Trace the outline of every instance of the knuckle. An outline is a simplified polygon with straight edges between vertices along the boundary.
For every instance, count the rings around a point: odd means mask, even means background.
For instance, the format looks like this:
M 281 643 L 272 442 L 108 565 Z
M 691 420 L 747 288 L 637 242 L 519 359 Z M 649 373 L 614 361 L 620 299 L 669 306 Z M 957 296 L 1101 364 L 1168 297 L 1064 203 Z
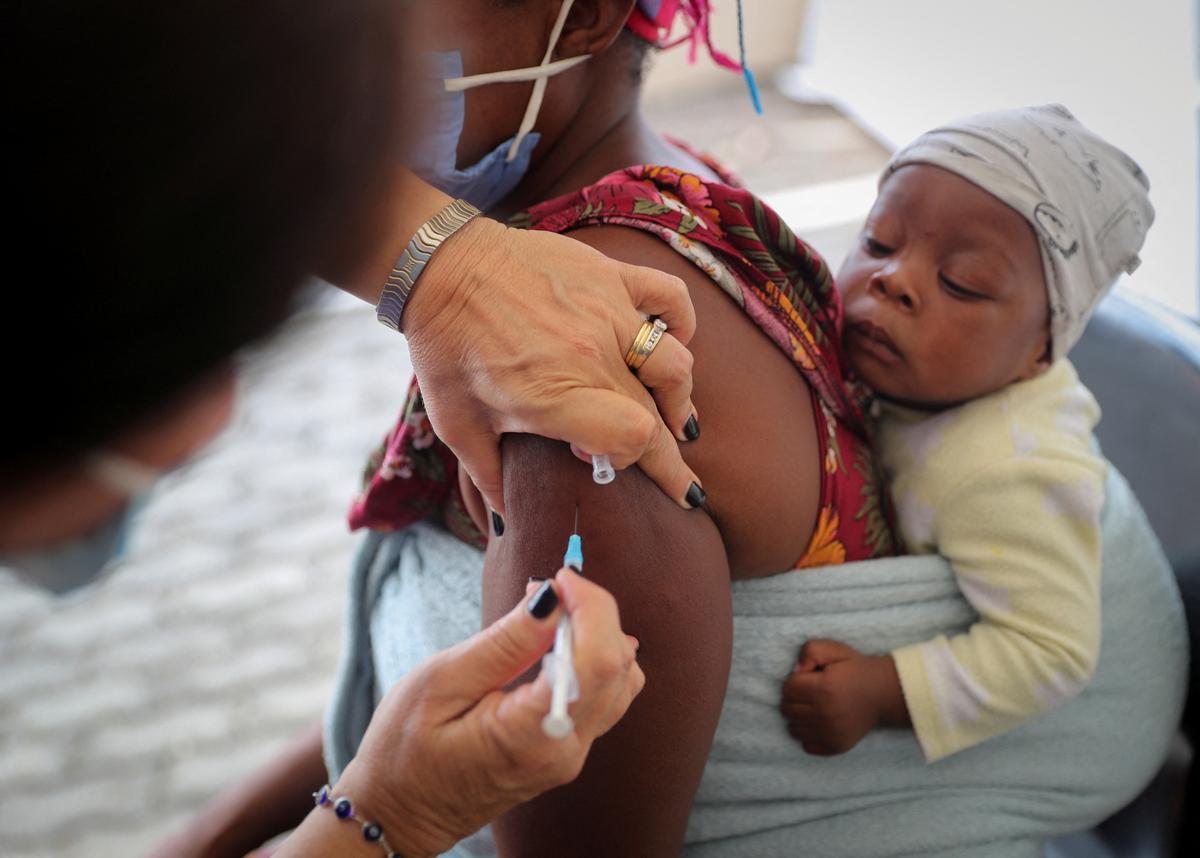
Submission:
M 645 686 L 646 680 L 644 672 L 639 665 L 635 663 L 630 673 L 629 682 L 632 692 L 631 697 L 635 697 L 642 691 Z
M 520 769 L 539 772 L 542 780 L 552 785 L 560 784 L 557 773 L 563 763 L 563 758 L 569 753 L 557 744 L 543 743 L 544 747 L 526 752 L 523 757 L 517 759 L 516 766 Z
M 674 275 L 662 273 L 664 289 L 670 293 L 671 300 L 685 304 L 690 304 L 690 299 L 687 285 L 683 279 Z
M 653 448 L 663 453 L 674 451 L 677 455 L 670 457 L 674 460 L 672 470 L 677 477 L 684 471 L 682 456 L 678 454 L 678 443 L 662 419 L 658 419 L 655 423 L 653 436 L 648 444 Z
M 551 777 L 556 785 L 562 785 L 574 781 L 582 771 L 586 758 L 586 748 L 582 747 L 567 753 L 561 754 L 550 767 Z
M 618 611 L 618 604 L 615 596 L 606 588 L 597 585 L 595 598 L 602 610 L 615 616 Z
M 596 680 L 602 684 L 607 685 L 612 683 L 619 679 L 626 670 L 621 657 L 606 651 L 604 654 L 594 659 L 592 666 L 592 673 Z
M 523 650 L 520 643 L 505 623 L 495 623 L 483 632 L 486 641 L 492 649 L 501 659 L 510 660 L 517 658 L 522 654 Z
M 454 650 L 447 650 L 436 654 L 428 659 L 425 663 L 408 675 L 405 679 L 411 689 L 410 693 L 415 697 L 420 695 L 427 689 L 440 687 L 446 675 L 454 670 L 453 660 Z
M 475 481 L 475 487 L 482 495 L 489 496 L 502 495 L 503 491 L 503 484 L 501 480 L 497 480 L 482 478 Z
M 453 449 L 459 449 L 465 446 L 470 436 L 470 431 L 463 428 L 455 421 L 451 421 L 436 430 L 437 437 L 447 446 Z
M 604 618 L 604 622 L 609 626 L 611 633 L 619 639 L 624 635 L 621 629 L 619 607 L 615 595 L 603 588 L 599 588 L 596 599 L 597 614 Z M 605 652 L 611 657 L 612 648 Z M 620 646 L 614 648 L 619 652 Z
M 695 360 L 692 352 L 685 347 L 681 345 L 674 351 L 672 371 L 673 376 L 677 381 L 682 381 L 691 377 L 694 367 Z
M 624 673 L 629 673 L 637 663 L 637 655 L 632 647 L 627 644 L 620 654 L 620 669 Z
M 643 450 L 649 446 L 657 433 L 658 429 L 654 419 L 649 413 L 642 411 L 627 423 L 624 430 L 626 443 L 631 450 Z

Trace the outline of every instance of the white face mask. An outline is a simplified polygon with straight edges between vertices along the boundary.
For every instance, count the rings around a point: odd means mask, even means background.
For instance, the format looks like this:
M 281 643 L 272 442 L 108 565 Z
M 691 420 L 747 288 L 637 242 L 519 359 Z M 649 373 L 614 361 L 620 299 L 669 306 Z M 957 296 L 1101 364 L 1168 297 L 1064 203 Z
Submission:
M 61 595 L 95 583 L 123 554 L 126 549 L 133 521 L 144 506 L 148 494 L 161 475 L 160 471 L 112 453 L 101 452 L 87 458 L 84 465 L 86 472 L 111 491 L 130 500 L 124 508 L 86 534 L 41 548 L 0 557 L 0 565 L 11 568 L 26 584 Z
M 486 210 L 497 204 L 515 188 L 528 171 L 533 150 L 541 138 L 533 130 L 543 101 L 548 78 L 588 61 L 588 55 L 550 62 L 574 0 L 565 0 L 551 34 L 549 45 L 540 66 L 463 77 L 461 54 L 456 51 L 429 54 L 430 74 L 437 89 L 432 99 L 436 125 L 426 144 L 410 166 L 423 179 L 448 194 L 466 200 L 481 209 Z M 516 133 L 473 165 L 459 170 L 456 165 L 458 147 L 465 119 L 465 90 L 490 84 L 523 81 L 536 81 L 525 114 Z

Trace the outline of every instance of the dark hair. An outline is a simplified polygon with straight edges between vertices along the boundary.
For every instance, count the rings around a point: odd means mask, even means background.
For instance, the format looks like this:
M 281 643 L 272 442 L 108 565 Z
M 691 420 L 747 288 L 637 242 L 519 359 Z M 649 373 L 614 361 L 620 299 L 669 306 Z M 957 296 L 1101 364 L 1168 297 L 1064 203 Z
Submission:
M 146 415 L 287 318 L 299 287 L 378 187 L 381 170 L 400 157 L 399 104 L 403 72 L 401 2 L 376 0 L 297 3 L 286 0 L 42 0 L 19 4 L 9 38 L 17 55 L 9 154 L 17 197 L 8 208 L 18 223 L 7 257 L 4 411 L 7 415 L 0 471 L 4 478 L 27 475 L 97 445 Z
M 639 85 L 643 83 L 645 75 L 653 58 L 657 53 L 657 47 L 630 30 L 626 29 L 619 38 L 623 47 L 629 54 L 632 72 L 635 82 Z

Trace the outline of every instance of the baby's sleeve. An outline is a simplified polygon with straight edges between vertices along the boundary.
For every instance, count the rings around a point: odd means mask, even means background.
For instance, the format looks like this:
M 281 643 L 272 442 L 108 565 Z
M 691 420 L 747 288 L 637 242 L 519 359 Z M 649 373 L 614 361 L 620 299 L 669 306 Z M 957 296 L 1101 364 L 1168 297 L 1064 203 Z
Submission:
M 1086 686 L 1094 671 L 1100 647 L 1100 517 L 1106 468 L 1103 460 L 1090 454 L 1051 457 L 1019 456 L 989 466 L 946 494 L 935 509 L 934 536 L 939 552 L 950 561 L 963 594 L 980 617 L 964 634 L 937 638 L 893 652 L 914 731 L 929 763 L 1005 732 L 1073 698 Z

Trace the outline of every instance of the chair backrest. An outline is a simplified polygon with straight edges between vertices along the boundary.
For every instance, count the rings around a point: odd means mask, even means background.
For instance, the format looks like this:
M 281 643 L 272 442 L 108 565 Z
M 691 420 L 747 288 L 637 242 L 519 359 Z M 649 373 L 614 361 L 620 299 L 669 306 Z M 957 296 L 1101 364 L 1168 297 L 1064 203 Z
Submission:
M 1200 746 L 1200 325 L 1126 292 L 1117 291 L 1103 302 L 1071 355 L 1083 381 L 1099 400 L 1103 413 L 1097 433 L 1104 452 L 1131 484 L 1176 574 L 1188 623 L 1191 652 L 1189 699 L 1182 726 L 1195 746 Z M 1200 765 L 1193 772 L 1194 789 L 1200 788 Z M 1195 806 L 1200 797 L 1192 793 L 1188 805 Z
M 1116 465 L 1132 486 L 1180 581 L 1200 586 L 1200 325 L 1120 289 L 1104 300 L 1070 357 L 1081 377 L 1099 401 L 1103 414 L 1097 433 L 1105 456 Z

